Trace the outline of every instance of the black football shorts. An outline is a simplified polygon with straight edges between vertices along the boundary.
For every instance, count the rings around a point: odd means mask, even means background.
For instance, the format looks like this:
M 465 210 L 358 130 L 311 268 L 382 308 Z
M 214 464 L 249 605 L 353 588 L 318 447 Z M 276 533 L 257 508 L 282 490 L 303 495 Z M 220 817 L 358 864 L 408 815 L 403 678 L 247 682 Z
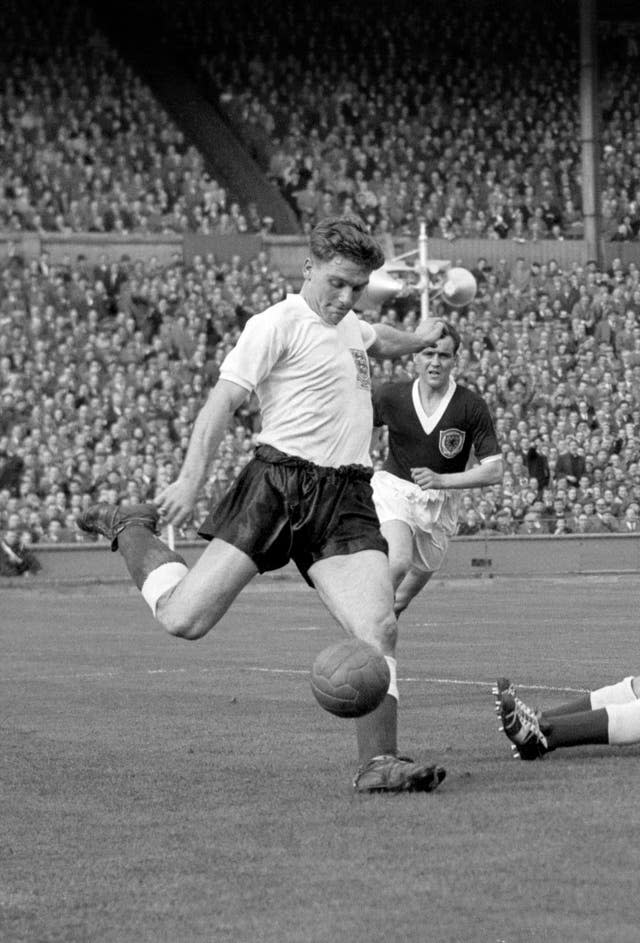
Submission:
M 314 585 L 308 575 L 309 568 L 320 559 L 372 549 L 387 553 L 387 544 L 381 533 L 372 498 L 371 469 L 358 465 L 343 466 L 339 468 L 322 467 L 300 458 L 286 454 L 268 445 L 260 445 L 233 485 L 206 518 L 198 532 L 205 539 L 219 538 L 240 549 L 252 559 L 260 572 L 276 570 L 293 560 L 309 585 Z

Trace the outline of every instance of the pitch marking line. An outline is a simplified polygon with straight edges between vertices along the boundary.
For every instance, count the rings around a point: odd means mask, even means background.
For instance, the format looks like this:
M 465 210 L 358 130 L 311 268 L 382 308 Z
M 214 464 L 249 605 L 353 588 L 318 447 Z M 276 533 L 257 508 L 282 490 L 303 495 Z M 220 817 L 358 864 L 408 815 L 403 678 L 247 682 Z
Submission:
M 398 681 L 402 683 L 423 683 L 447 685 L 455 685 L 475 687 L 491 687 L 495 686 L 495 681 L 471 680 L 452 678 L 418 677 L 399 677 Z M 555 686 L 539 684 L 525 684 L 517 683 L 518 690 L 533 690 L 557 692 L 561 693 L 566 692 L 580 694 L 584 693 L 589 689 L 564 686 Z M 307 675 L 309 671 L 298 669 L 272 668 L 254 666 L 245 670 L 262 673 Z
M 105 669 L 96 671 L 75 672 L 23 677 L 5 677 L 0 680 L 7 682 L 25 681 L 29 683 L 83 680 L 87 681 L 111 678 L 122 678 L 138 673 L 119 669 Z M 453 685 L 484 688 L 493 686 L 496 681 L 473 680 L 454 678 L 416 677 L 399 677 L 398 682 L 410 684 L 426 684 Z M 200 667 L 150 668 L 140 672 L 149 676 L 186 674 L 194 675 L 212 673 L 227 672 L 226 666 L 217 665 L 209 667 L 205 666 Z M 564 686 L 559 687 L 550 685 L 518 683 L 519 690 L 583 694 L 589 689 Z M 240 667 L 238 671 L 244 671 L 276 675 L 308 675 L 308 669 L 270 668 L 258 666 Z

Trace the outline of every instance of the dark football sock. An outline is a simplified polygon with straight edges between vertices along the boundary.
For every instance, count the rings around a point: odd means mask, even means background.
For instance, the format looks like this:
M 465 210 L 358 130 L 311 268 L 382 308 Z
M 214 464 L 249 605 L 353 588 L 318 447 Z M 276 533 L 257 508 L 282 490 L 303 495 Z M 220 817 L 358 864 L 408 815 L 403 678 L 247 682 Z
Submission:
M 364 764 L 373 757 L 386 754 L 397 754 L 397 716 L 398 702 L 394 696 L 387 694 L 382 702 L 374 711 L 356 720 L 358 751 L 360 764 Z
M 567 714 L 575 714 L 593 710 L 589 693 L 563 705 L 549 709 L 545 709 L 543 712 L 545 718 L 548 719 Z
M 605 708 L 595 710 L 583 711 L 573 714 L 564 714 L 551 717 L 545 713 L 540 722 L 541 729 L 546 736 L 551 750 L 563 747 L 570 747 L 585 744 L 608 744 L 608 714 Z
M 174 562 L 178 562 L 186 565 L 182 556 L 172 550 L 147 528 L 143 526 L 132 525 L 124 529 L 118 536 L 118 548 L 137 587 L 141 588 L 150 573 L 163 564 Z

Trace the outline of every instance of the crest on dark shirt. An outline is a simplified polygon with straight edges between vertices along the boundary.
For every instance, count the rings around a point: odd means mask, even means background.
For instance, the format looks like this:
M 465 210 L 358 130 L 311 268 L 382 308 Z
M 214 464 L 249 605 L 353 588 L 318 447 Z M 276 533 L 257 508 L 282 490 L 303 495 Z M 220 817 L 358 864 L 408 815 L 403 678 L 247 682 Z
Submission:
M 364 350 L 353 348 L 349 348 L 353 357 L 356 368 L 356 380 L 357 386 L 361 389 L 370 390 L 370 376 L 368 356 Z
M 465 432 L 454 428 L 440 431 L 439 438 L 439 448 L 440 452 L 445 458 L 449 459 L 453 458 L 460 453 L 463 447 L 465 439 Z

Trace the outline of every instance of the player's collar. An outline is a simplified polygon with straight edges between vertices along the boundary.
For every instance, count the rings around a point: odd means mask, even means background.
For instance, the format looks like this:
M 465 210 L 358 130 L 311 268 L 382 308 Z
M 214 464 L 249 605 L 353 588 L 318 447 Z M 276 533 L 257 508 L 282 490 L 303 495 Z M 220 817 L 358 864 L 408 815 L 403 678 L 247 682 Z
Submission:
M 421 402 L 419 386 L 419 377 L 414 382 L 412 390 L 412 398 L 415 411 L 422 427 L 427 434 L 431 434 L 440 421 L 454 394 L 456 389 L 456 382 L 450 377 L 448 389 L 443 398 L 437 410 L 428 417 Z

